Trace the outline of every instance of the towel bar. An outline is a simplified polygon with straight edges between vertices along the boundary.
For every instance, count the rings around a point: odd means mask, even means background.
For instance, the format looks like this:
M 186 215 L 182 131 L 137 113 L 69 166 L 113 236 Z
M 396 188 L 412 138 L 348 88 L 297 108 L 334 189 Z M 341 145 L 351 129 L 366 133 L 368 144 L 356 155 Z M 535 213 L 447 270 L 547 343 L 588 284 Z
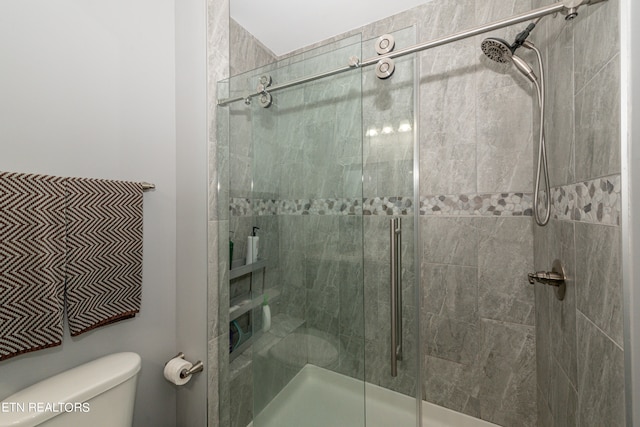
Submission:
M 156 189 L 155 184 L 146 182 L 142 182 L 141 184 L 143 189 L 143 191 L 148 191 L 152 189 Z

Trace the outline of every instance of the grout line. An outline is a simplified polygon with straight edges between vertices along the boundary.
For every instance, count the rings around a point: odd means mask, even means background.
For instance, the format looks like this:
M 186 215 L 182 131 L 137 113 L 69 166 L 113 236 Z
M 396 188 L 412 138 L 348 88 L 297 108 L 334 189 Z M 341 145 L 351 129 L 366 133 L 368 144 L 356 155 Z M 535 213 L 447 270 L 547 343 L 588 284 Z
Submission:
M 588 322 L 592 325 L 602 334 L 607 338 L 619 349 L 624 353 L 624 349 L 604 331 L 598 326 L 585 314 L 579 309 L 576 309 L 577 313 L 581 314 Z
M 564 375 L 567 381 L 570 385 L 572 389 L 576 394 L 576 396 L 578 396 L 577 385 L 574 385 L 572 381 L 569 379 L 569 375 L 566 372 L 553 353 L 552 351 L 551 354 L 552 362 L 556 363 L 556 364 L 560 370 Z M 577 358 L 576 356 L 576 360 L 577 362 Z
M 620 52 L 616 50 L 616 53 L 599 69 L 595 72 L 591 78 L 586 82 L 584 84 L 578 91 L 574 93 L 574 98 L 582 94 L 585 90 L 601 73 L 605 68 L 615 60 L 619 60 Z M 574 61 L 574 74 L 575 72 L 575 60 Z M 574 44 L 575 42 L 575 36 L 574 38 Z M 575 44 L 574 46 L 574 52 L 575 50 Z M 575 53 L 573 58 L 575 59 Z M 575 91 L 575 86 L 574 90 Z

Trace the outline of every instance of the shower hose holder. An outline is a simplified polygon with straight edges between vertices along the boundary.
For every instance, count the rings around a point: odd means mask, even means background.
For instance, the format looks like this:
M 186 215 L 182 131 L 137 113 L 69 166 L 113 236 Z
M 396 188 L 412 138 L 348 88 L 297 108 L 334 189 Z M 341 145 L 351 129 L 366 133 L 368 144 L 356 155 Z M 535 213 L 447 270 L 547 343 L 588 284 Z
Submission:
M 528 279 L 530 284 L 540 283 L 554 287 L 556 296 L 560 300 L 564 299 L 566 292 L 566 283 L 567 277 L 562 262 L 558 259 L 553 261 L 551 272 L 541 271 L 534 273 L 528 273 Z

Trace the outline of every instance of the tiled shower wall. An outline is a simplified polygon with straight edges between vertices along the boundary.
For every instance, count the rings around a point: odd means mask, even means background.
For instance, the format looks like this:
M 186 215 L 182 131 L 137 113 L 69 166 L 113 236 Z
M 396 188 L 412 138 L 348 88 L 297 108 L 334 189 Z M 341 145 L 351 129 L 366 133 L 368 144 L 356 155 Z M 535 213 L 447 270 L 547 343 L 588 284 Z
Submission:
M 386 258 L 388 214 L 405 215 L 404 225 L 412 235 L 412 213 L 420 207 L 420 229 L 422 240 L 420 268 L 423 302 L 412 301 L 412 289 L 406 289 L 405 313 L 413 313 L 409 306 L 420 303 L 423 374 L 423 399 L 506 426 L 532 426 L 536 424 L 535 317 L 533 288 L 527 284 L 526 273 L 533 270 L 533 244 L 531 210 L 533 167 L 531 86 L 509 67 L 499 67 L 484 58 L 479 48 L 481 36 L 420 54 L 419 98 L 420 112 L 420 201 L 413 200 L 413 161 L 411 143 L 405 144 L 401 137 L 367 136 L 364 140 L 364 193 L 365 201 L 364 234 L 365 331 L 365 349 L 360 348 L 361 338 L 347 334 L 340 337 L 347 354 L 367 354 L 367 380 L 412 395 L 417 374 L 407 368 L 396 381 L 387 378 L 385 321 L 388 268 Z M 366 40 L 416 24 L 418 42 L 531 9 L 531 0 L 434 1 L 356 31 Z M 363 132 L 405 119 L 413 125 L 413 83 L 389 89 L 403 80 L 400 73 L 384 83 L 374 78 L 372 70 L 363 70 Z M 313 312 L 316 304 L 308 305 L 308 292 L 320 292 L 312 300 L 332 300 L 333 286 L 313 288 L 290 294 L 306 300 L 291 301 L 284 289 L 281 303 Z M 253 156 L 230 156 L 232 193 L 235 175 L 246 176 Z M 410 283 L 415 270 L 410 241 L 405 251 L 405 283 Z M 238 400 L 237 390 L 245 390 L 241 400 L 251 399 L 251 378 L 243 377 L 233 395 Z M 355 358 L 348 370 L 337 370 L 360 378 L 364 367 Z M 278 226 L 292 232 L 298 217 L 282 216 Z M 242 241 L 253 220 L 249 220 L 238 234 L 236 253 L 242 253 Z M 497 37 L 512 38 L 519 28 L 498 32 Z M 321 323 L 334 317 L 321 310 L 315 318 Z M 375 55 L 370 45 L 365 45 L 362 57 Z M 317 193 L 318 199 L 337 196 Z M 282 199 L 294 199 L 293 194 L 283 194 Z M 406 318 L 408 330 L 415 319 Z M 241 106 L 230 114 L 243 114 Z M 318 221 L 332 223 L 330 216 Z M 230 418 L 242 419 L 242 413 Z
M 619 0 L 611 0 L 582 9 L 578 18 L 570 23 L 547 19 L 533 39 L 544 51 L 548 73 L 548 90 L 547 141 L 553 201 L 553 218 L 547 228 L 534 227 L 535 243 L 534 257 L 536 270 L 549 270 L 554 259 L 560 259 L 564 264 L 569 278 L 565 300 L 556 300 L 553 289 L 536 284 L 537 361 L 539 426 L 625 426 L 624 365 L 622 310 L 620 200 L 620 79 Z M 544 2 L 534 0 L 534 6 L 541 6 Z
M 511 68 L 499 66 L 485 58 L 480 49 L 482 38 L 490 36 L 511 39 L 520 28 L 511 28 L 441 47 L 421 53 L 420 102 L 420 186 L 421 198 L 431 200 L 477 200 L 478 195 L 494 196 L 489 209 L 472 212 L 458 208 L 459 202 L 450 210 L 437 205 L 421 214 L 421 276 L 422 290 L 423 396 L 425 400 L 504 426 L 534 426 L 536 422 L 535 395 L 535 317 L 533 288 L 527 283 L 526 273 L 533 268 L 531 212 L 532 173 L 532 86 Z M 426 40 L 532 9 L 530 1 L 469 1 L 432 2 L 424 6 L 418 20 L 421 40 Z

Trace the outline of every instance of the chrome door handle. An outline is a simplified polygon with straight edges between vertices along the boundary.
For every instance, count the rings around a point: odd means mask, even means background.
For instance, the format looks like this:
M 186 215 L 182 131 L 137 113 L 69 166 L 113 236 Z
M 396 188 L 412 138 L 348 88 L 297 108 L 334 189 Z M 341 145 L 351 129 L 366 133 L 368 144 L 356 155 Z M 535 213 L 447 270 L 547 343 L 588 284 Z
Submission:
M 391 377 L 397 377 L 397 362 L 402 360 L 402 303 L 401 270 L 402 261 L 401 252 L 401 218 L 394 218 L 390 220 L 390 291 L 391 347 Z

